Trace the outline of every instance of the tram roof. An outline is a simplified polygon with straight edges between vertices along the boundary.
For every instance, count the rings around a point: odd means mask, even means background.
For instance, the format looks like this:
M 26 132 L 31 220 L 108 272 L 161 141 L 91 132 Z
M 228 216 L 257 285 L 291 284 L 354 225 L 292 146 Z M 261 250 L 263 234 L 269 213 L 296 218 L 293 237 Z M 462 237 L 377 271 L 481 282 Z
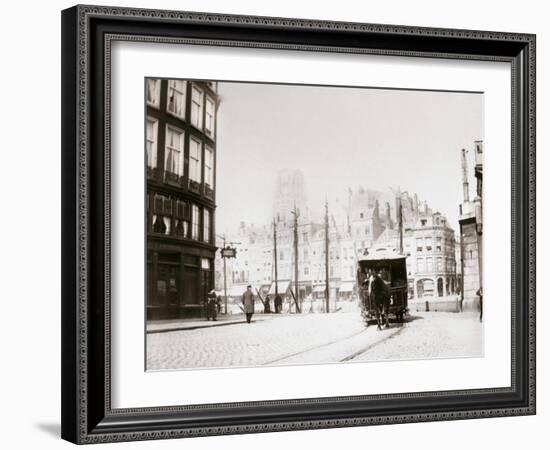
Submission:
M 406 256 L 397 252 L 393 250 L 388 250 L 384 249 L 384 250 L 373 251 L 369 253 L 358 258 L 358 262 L 365 261 L 377 261 L 392 260 L 396 260 L 405 259 Z

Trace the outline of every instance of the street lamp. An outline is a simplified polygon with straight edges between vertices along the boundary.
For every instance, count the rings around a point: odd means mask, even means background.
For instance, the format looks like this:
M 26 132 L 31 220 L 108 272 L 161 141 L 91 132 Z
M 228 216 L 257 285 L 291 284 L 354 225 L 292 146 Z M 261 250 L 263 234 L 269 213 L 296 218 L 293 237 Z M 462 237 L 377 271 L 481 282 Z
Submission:
M 223 245 L 220 251 L 221 256 L 223 261 L 224 283 L 224 312 L 227 316 L 228 311 L 227 290 L 226 264 L 226 258 L 236 258 L 237 252 L 237 248 L 229 246 L 232 245 L 237 245 L 241 242 L 226 242 L 226 237 L 218 235 L 223 241 Z

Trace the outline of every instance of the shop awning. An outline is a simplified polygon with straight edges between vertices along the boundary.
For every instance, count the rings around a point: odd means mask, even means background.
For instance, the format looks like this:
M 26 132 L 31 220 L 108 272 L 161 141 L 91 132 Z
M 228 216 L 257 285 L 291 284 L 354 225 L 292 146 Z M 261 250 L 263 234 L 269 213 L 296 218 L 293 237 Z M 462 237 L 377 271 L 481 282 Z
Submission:
M 326 286 L 324 285 L 318 285 L 313 288 L 313 292 L 325 292 L 326 288 Z
M 353 282 L 342 282 L 342 283 L 339 289 L 339 292 L 352 292 L 354 288 L 355 283 Z
M 278 293 L 281 294 L 285 294 L 290 284 L 290 280 L 279 280 L 278 283 Z M 276 284 L 277 283 L 273 282 L 270 287 L 268 294 L 269 295 L 275 295 L 275 290 Z
M 236 297 L 241 296 L 246 290 L 248 285 L 246 284 L 237 284 L 239 285 L 234 285 L 230 288 L 227 289 L 227 295 L 232 297 Z M 253 292 L 255 292 L 253 288 Z

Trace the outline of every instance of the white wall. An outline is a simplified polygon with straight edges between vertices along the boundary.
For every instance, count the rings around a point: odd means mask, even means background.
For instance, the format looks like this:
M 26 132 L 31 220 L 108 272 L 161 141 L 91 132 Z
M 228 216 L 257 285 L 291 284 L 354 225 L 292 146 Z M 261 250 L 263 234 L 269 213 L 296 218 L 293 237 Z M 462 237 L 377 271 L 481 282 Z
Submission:
M 2 429 L 0 439 L 3 448 L 67 448 L 71 445 L 59 439 L 60 367 L 60 120 L 60 10 L 73 5 L 71 1 L 56 0 L 47 2 L 5 2 L 2 9 L 2 70 L 0 74 L 2 164 L 1 191 L 3 219 L 0 233 L 1 295 L 2 303 L 0 329 L 0 405 Z M 250 0 L 161 0 L 157 1 L 133 0 L 122 1 L 110 0 L 105 4 L 231 13 L 296 17 L 536 33 L 538 37 L 538 160 L 539 174 L 548 164 L 549 137 L 545 125 L 550 119 L 548 112 L 550 71 L 548 15 L 541 1 L 493 1 L 465 0 L 458 2 L 408 0 L 379 2 L 273 0 L 261 2 Z M 549 422 L 548 354 L 543 344 L 550 341 L 550 334 L 544 323 L 550 312 L 546 299 L 542 297 L 538 310 L 541 326 L 538 331 L 539 354 L 538 367 L 538 416 L 435 423 L 207 438 L 190 440 L 118 444 L 120 448 L 174 448 L 184 445 L 188 449 L 225 448 L 333 448 L 344 444 L 350 448 L 380 447 L 391 448 L 404 445 L 412 449 L 460 449 L 487 446 L 494 448 L 518 448 L 546 440 L 544 424 Z M 549 266 L 542 256 L 549 240 L 542 232 L 549 211 L 539 200 L 538 211 L 539 233 L 539 274 L 545 275 Z M 538 198 L 542 199 L 549 180 L 542 177 L 538 187 Z

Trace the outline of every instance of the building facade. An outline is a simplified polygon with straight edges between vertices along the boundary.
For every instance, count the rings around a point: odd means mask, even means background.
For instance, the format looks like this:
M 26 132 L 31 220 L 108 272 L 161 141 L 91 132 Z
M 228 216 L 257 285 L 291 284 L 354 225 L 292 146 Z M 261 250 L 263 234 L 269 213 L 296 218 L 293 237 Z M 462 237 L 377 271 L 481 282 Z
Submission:
M 474 159 L 475 163 L 474 172 L 476 183 L 476 194 L 473 200 L 470 200 L 467 150 L 462 149 L 462 164 L 463 194 L 464 200 L 459 209 L 460 215 L 459 219 L 460 233 L 460 260 L 462 277 L 461 282 L 461 297 L 464 309 L 477 309 L 481 307 L 482 284 L 482 269 L 483 265 L 482 250 L 482 234 L 483 230 L 482 205 L 483 157 L 483 141 L 474 141 Z
M 455 293 L 457 288 L 455 233 L 444 216 L 437 212 L 428 216 L 420 217 L 415 226 L 409 232 L 409 245 L 406 252 L 408 258 L 409 292 L 413 298 L 421 298 L 425 296 L 431 296 L 444 297 Z
M 217 83 L 181 80 L 148 79 L 146 81 L 146 154 L 147 176 L 146 218 L 147 240 L 147 319 L 168 319 L 200 316 L 204 314 L 203 306 L 208 291 L 214 287 L 215 229 L 216 120 L 219 103 Z
M 425 297 L 444 297 L 457 291 L 456 255 L 454 230 L 450 227 L 445 217 L 441 213 L 437 212 L 426 215 L 421 214 L 414 224 L 408 224 L 403 231 L 403 252 L 406 256 L 409 299 L 419 299 Z M 400 245 L 399 230 L 387 228 L 373 245 L 373 250 L 377 251 L 384 250 L 398 250 Z
M 359 187 L 355 190 L 347 189 L 347 199 L 343 202 L 336 202 L 328 211 L 328 264 L 329 296 L 331 301 L 351 299 L 357 291 L 356 282 L 357 259 L 367 250 L 379 246 L 399 247 L 397 211 L 400 199 L 405 229 L 404 244 L 408 257 L 411 296 L 436 295 L 444 296 L 456 290 L 455 241 L 453 231 L 440 213 L 433 214 L 425 201 L 419 201 L 417 194 L 411 195 L 407 192 L 385 193 Z M 278 292 L 289 299 L 297 289 L 297 298 L 302 301 L 310 298 L 323 300 L 326 295 L 326 234 L 322 211 L 309 211 L 305 202 L 305 186 L 303 174 L 298 170 L 285 170 L 278 174 L 272 224 L 263 226 L 241 223 L 237 231 L 227 239 L 236 242 L 237 257 L 226 261 L 225 278 L 229 297 L 239 298 L 248 283 L 263 293 L 275 294 L 275 263 L 277 267 Z M 217 256 L 216 289 L 223 294 L 223 261 Z M 300 213 L 296 223 L 292 212 L 295 204 Z M 296 248 L 298 259 L 298 287 L 296 290 Z M 277 255 L 275 256 L 274 235 L 275 231 L 277 235 Z M 296 224 L 299 229 L 295 236 L 294 229 Z M 420 246 L 416 246 L 417 241 L 424 240 Z

